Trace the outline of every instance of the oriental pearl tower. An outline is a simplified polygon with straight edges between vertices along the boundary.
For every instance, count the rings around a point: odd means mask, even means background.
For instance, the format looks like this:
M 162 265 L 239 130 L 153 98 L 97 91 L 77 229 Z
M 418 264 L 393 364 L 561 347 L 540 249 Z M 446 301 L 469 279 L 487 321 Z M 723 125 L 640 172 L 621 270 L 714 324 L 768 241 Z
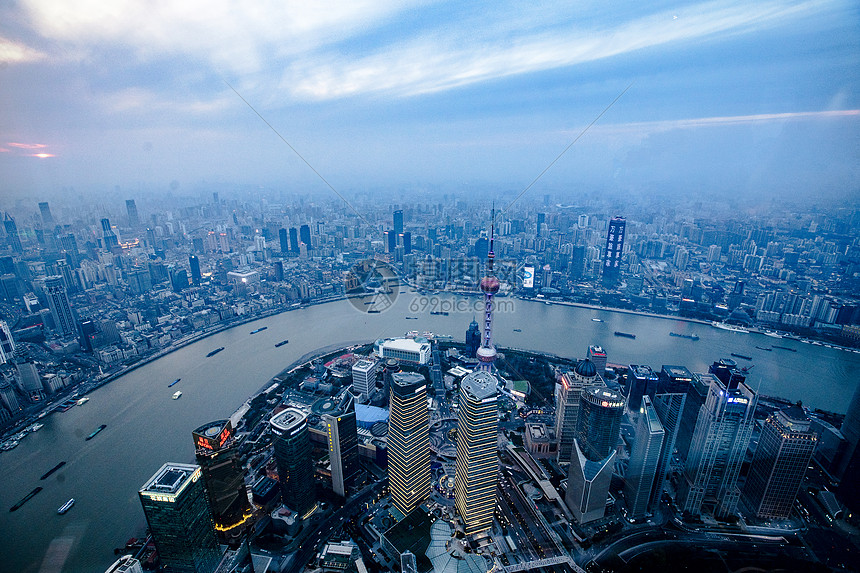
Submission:
M 484 294 L 484 325 L 481 345 L 478 349 L 476 355 L 479 361 L 479 370 L 492 373 L 495 371 L 494 363 L 497 353 L 492 341 L 492 324 L 494 304 L 494 295 L 499 291 L 500 283 L 493 270 L 494 256 L 493 246 L 494 242 L 494 229 L 495 211 L 493 206 L 491 218 L 491 229 L 487 267 L 487 275 L 480 281 L 480 287 Z

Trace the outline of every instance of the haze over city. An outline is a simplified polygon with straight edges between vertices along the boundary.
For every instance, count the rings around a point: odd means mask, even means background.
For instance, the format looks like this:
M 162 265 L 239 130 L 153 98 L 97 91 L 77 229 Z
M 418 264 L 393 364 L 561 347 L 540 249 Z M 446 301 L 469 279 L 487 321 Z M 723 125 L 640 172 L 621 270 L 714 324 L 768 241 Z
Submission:
M 629 89 L 541 180 L 537 188 L 573 194 L 594 189 L 620 192 L 718 194 L 728 196 L 857 197 L 858 76 L 860 12 L 855 2 L 834 0 L 744 2 L 558 3 L 354 2 L 348 3 L 240 2 L 47 2 L 20 0 L 0 6 L 0 193 L 7 197 L 50 196 L 71 189 L 86 194 L 119 188 L 131 192 L 189 191 L 204 183 L 260 186 L 325 194 L 328 190 L 228 86 L 228 82 L 341 193 L 373 189 L 520 191 L 629 85 Z

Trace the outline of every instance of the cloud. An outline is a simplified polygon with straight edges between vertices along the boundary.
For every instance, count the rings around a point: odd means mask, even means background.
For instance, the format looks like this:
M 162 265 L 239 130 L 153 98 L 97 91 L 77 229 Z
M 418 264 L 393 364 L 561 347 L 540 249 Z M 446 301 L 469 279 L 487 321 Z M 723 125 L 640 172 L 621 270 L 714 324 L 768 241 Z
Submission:
M 18 64 L 38 61 L 46 58 L 45 54 L 22 43 L 11 40 L 0 36 L 0 64 Z
M 18 143 L 20 142 L 8 142 L 7 145 L 11 147 L 22 149 L 31 150 L 46 148 L 47 146 L 44 144 Z

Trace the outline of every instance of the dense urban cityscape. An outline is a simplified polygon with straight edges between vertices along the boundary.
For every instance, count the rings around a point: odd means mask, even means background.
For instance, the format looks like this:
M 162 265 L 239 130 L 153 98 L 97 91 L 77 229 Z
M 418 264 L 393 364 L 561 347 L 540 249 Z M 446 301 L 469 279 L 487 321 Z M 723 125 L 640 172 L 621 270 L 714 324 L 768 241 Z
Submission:
M 106 570 L 229 571 L 401 570 L 405 571 L 656 570 L 669 559 L 733 571 L 733 562 L 803 571 L 857 568 L 856 498 L 860 392 L 837 413 L 755 391 L 753 357 L 739 352 L 715 356 L 706 371 L 694 372 L 683 365 L 618 364 L 605 349 L 606 339 L 558 355 L 495 347 L 494 316 L 515 325 L 524 302 L 624 313 L 700 327 L 668 334 L 683 343 L 698 343 L 703 328 L 755 338 L 755 349 L 788 356 L 803 348 L 829 347 L 847 356 L 860 352 L 860 306 L 857 299 L 860 211 L 855 207 L 754 212 L 729 218 L 716 204 L 636 205 L 625 218 L 597 198 L 575 205 L 559 204 L 549 195 L 502 212 L 455 196 L 432 203 L 345 210 L 337 203 L 260 193 L 226 199 L 215 193 L 198 199 L 101 205 L 20 202 L 4 213 L 1 399 L 5 457 L 70 408 L 86 408 L 93 390 L 209 335 L 256 320 L 251 339 L 263 340 L 268 318 L 347 300 L 347 311 L 366 318 L 378 313 L 403 325 L 403 334 L 314 352 L 289 365 L 245 401 L 210 413 L 211 422 L 185 429 L 194 459 L 165 460 L 138 489 L 147 529 L 131 540 L 113 539 L 121 559 Z M 5 520 L 24 519 L 30 498 L 62 481 L 68 460 L 58 460 L 35 489 L 20 490 Z M 458 316 L 466 335 L 423 330 L 429 317 Z M 114 428 L 104 423 L 83 438 L 96 443 Z M 158 381 L 182 400 L 183 379 Z M 71 498 L 57 513 L 85 511 Z M 612 338 L 636 340 L 635 332 L 614 331 Z M 217 361 L 218 346 L 204 358 Z

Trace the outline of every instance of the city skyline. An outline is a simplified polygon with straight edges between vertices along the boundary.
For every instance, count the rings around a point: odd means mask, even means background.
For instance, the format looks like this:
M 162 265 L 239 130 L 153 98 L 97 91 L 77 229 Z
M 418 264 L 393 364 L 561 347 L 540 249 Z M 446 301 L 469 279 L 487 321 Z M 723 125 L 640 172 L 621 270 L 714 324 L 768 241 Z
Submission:
M 859 132 L 857 7 L 846 1 L 665 3 L 640 7 L 487 4 L 459 6 L 449 2 L 332 4 L 325 9 L 277 4 L 251 10 L 228 1 L 178 7 L 162 2 L 145 10 L 134 1 L 113 12 L 97 4 L 74 8 L 24 0 L 0 9 L 0 93 L 4 98 L 4 141 L 0 141 L 0 167 L 6 175 L 0 194 L 20 198 L 36 192 L 52 197 L 71 187 L 86 194 L 119 188 L 137 193 L 185 192 L 206 185 L 261 185 L 322 195 L 331 191 L 248 107 L 252 106 L 340 193 L 371 189 L 522 190 L 626 89 L 624 95 L 540 181 L 535 189 L 574 195 L 588 189 L 705 193 L 856 197 L 857 164 L 851 150 Z

